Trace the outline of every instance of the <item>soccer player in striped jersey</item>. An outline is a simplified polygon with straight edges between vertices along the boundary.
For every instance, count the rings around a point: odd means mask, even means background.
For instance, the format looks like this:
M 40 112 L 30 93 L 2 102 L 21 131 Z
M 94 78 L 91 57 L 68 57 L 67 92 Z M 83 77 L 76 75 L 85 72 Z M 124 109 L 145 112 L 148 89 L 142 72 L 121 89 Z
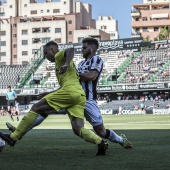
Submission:
M 103 124 L 103 120 L 96 100 L 97 98 L 97 84 L 101 74 L 103 67 L 103 61 L 100 57 L 96 55 L 96 52 L 99 46 L 99 44 L 97 40 L 92 38 L 84 38 L 82 42 L 82 52 L 84 60 L 80 62 L 78 66 L 78 70 L 82 86 L 86 94 L 85 116 L 86 120 L 92 125 L 94 130 L 100 137 L 109 139 L 111 142 L 118 143 L 124 147 L 125 148 L 132 148 L 132 146 L 130 142 L 129 142 L 124 134 L 118 135 L 112 130 L 110 129 L 105 129 L 105 128 Z

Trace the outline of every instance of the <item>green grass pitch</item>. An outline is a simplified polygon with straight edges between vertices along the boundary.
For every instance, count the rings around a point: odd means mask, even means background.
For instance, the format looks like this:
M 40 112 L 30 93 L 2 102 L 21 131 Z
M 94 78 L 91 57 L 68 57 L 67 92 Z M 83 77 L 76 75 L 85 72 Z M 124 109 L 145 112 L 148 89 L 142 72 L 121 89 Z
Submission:
M 103 117 L 106 127 L 113 129 L 119 134 L 124 133 L 133 144 L 133 149 L 124 149 L 118 144 L 109 142 L 109 147 L 106 155 L 97 157 L 95 154 L 97 147 L 93 144 L 87 143 L 73 134 L 67 115 L 51 115 L 42 124 L 24 136 L 22 140 L 18 141 L 15 147 L 10 147 L 7 145 L 1 153 L 0 151 L 0 170 L 67 170 L 170 170 L 170 115 L 104 115 Z M 0 117 L 0 131 L 7 132 L 5 124 L 6 121 L 11 122 L 10 117 Z M 84 127 L 91 128 L 91 126 L 86 122 Z M 18 124 L 15 117 L 14 125 Z

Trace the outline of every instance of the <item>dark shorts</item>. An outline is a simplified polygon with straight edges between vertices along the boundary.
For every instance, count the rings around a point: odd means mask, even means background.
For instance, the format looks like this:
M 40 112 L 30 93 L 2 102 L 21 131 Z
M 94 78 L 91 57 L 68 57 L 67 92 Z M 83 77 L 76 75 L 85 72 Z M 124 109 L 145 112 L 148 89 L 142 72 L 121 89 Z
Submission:
M 17 110 L 15 113 L 18 117 L 19 114 Z
M 15 100 L 9 100 L 7 104 L 9 106 L 15 107 Z

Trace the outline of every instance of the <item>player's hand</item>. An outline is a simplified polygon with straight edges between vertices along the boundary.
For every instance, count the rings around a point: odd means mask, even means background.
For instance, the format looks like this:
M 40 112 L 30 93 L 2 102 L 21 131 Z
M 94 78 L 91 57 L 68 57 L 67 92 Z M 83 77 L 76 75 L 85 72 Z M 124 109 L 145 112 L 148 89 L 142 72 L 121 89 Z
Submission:
M 36 97 L 39 99 L 40 99 L 49 94 L 49 92 L 43 92 L 45 93 L 41 93 Z
M 61 66 L 59 72 L 59 74 L 63 74 L 64 73 L 67 71 L 68 65 L 64 64 L 66 65 Z

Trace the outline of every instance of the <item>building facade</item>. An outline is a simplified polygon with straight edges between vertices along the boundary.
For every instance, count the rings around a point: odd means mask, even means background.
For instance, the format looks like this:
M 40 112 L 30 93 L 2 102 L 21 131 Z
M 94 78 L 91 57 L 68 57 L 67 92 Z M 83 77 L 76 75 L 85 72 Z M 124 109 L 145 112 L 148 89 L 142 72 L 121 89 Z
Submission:
M 131 27 L 132 25 L 132 37 L 142 37 L 147 40 L 152 40 L 157 39 L 161 29 L 162 28 L 166 26 L 170 26 L 170 0 L 143 0 L 143 3 L 141 4 L 134 4 L 133 3 L 131 12 L 132 20 Z
M 13 64 L 27 64 L 30 60 L 35 54 L 37 49 L 52 39 L 58 43 L 77 43 L 81 41 L 85 37 L 91 37 L 96 38 L 99 40 L 110 40 L 110 34 L 96 28 L 96 21 L 92 17 L 92 7 L 90 4 L 82 3 L 81 1 L 71 0 L 61 0 L 58 2 L 54 2 L 51 0 L 47 0 L 38 4 L 36 0 L 1 0 L 0 9 L 0 65 Z
M 110 39 L 112 40 L 117 39 L 119 38 L 118 29 L 118 24 L 117 20 L 113 19 L 113 17 L 111 16 L 100 16 L 99 16 L 97 21 L 96 19 L 96 28 L 99 29 L 104 30 L 102 31 L 106 32 L 110 34 Z

